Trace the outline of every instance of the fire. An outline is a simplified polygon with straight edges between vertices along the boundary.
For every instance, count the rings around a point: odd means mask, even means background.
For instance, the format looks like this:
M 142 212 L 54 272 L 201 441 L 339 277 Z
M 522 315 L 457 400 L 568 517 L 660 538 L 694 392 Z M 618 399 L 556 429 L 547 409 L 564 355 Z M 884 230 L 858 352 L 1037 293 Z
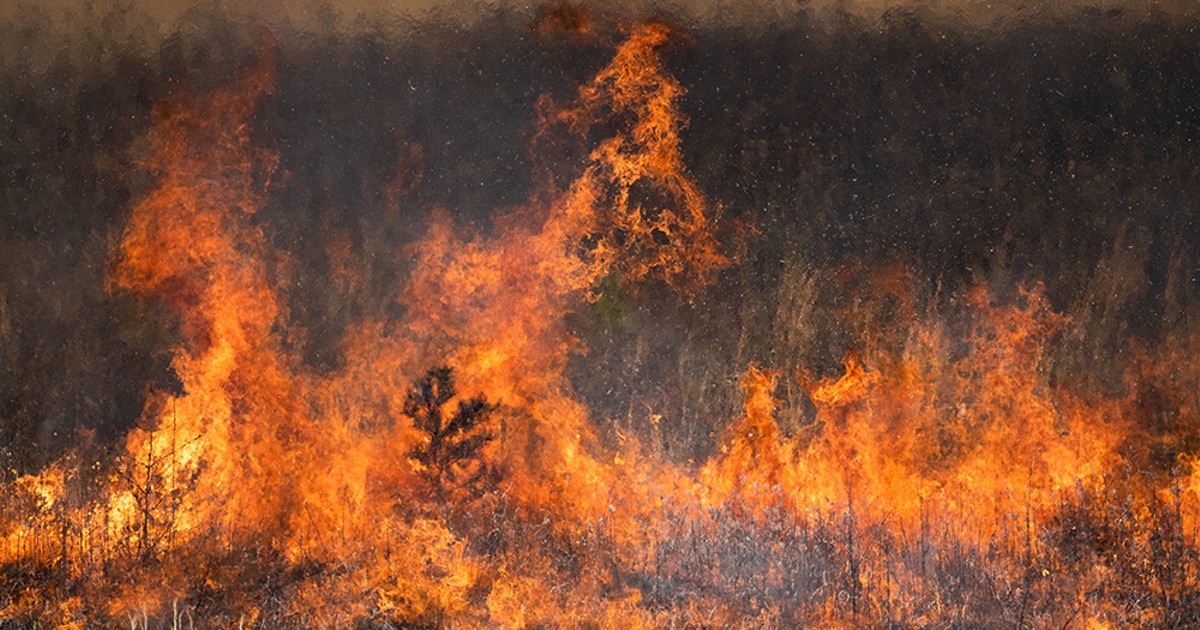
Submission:
M 1200 463 L 1180 460 L 1181 471 L 1130 475 L 1141 442 L 1138 386 L 1147 375 L 1175 383 L 1160 394 L 1194 420 L 1196 374 L 1188 354 L 1131 362 L 1126 391 L 1096 394 L 1053 372 L 1053 349 L 1072 322 L 1035 286 L 1005 294 L 979 284 L 949 305 L 928 306 L 910 274 L 881 269 L 871 287 L 892 297 L 906 329 L 874 330 L 867 311 L 861 343 L 847 351 L 841 372 L 816 378 L 817 365 L 786 375 L 758 365 L 738 365 L 745 402 L 706 459 L 678 462 L 620 432 L 614 445 L 566 376 L 569 360 L 588 351 L 567 320 L 621 282 L 661 287 L 692 301 L 734 264 L 716 238 L 719 213 L 686 166 L 682 145 L 684 90 L 660 57 L 673 28 L 653 22 L 631 27 L 608 63 L 565 104 L 541 98 L 535 144 L 564 135 L 589 149 L 570 180 L 499 216 L 489 232 L 457 224 L 448 211 L 435 212 L 423 237 L 397 254 L 412 260 L 396 317 L 357 321 L 342 344 L 344 362 L 327 374 L 308 368 L 285 341 L 292 325 L 279 288 L 289 263 L 256 215 L 277 186 L 278 157 L 255 137 L 255 112 L 272 96 L 276 64 L 268 50 L 242 79 L 211 94 L 182 94 L 156 107 L 142 162 L 156 184 L 136 202 L 116 249 L 109 288 L 164 301 L 178 314 L 179 342 L 172 361 L 180 392 L 154 392 L 114 460 L 94 467 L 73 456 L 5 486 L 0 518 L 0 619 L 74 626 L 179 621 L 182 609 L 214 625 L 318 627 L 381 624 L 526 626 L 759 626 L 966 625 L 992 617 L 1017 624 L 1087 626 L 1172 623 L 1171 598 L 1196 587 L 1195 563 L 1172 574 L 1151 565 L 1194 558 Z M 347 243 L 335 237 L 329 247 L 340 286 L 353 291 L 362 284 Z M 785 426 L 776 392 L 783 384 L 805 392 L 802 426 Z M 1164 595 L 1155 606 L 1140 607 L 1119 590 L 1129 584 Z M 588 32 L 590 21 L 572 13 L 573 30 Z

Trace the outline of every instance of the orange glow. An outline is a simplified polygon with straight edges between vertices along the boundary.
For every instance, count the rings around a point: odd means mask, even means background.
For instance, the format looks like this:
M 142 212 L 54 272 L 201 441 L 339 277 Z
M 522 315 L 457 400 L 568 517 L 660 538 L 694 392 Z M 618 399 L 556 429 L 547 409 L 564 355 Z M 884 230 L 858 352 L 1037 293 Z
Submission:
M 662 23 L 633 26 L 609 63 L 564 106 L 541 100 L 542 134 L 563 126 L 583 142 L 604 129 L 571 181 L 504 215 L 486 235 L 435 212 L 423 237 L 405 250 L 413 265 L 395 319 L 358 321 L 344 337 L 343 362 L 329 374 L 315 374 L 283 342 L 291 324 L 278 287 L 286 256 L 274 249 L 256 213 L 269 195 L 278 159 L 251 137 L 254 109 L 272 94 L 274 63 L 268 52 L 244 78 L 210 95 L 184 95 L 158 106 L 142 164 L 157 182 L 134 206 L 116 251 L 110 289 L 163 300 L 179 315 L 179 340 L 171 362 L 182 392 L 156 392 L 91 494 L 79 491 L 80 465 L 69 459 L 0 488 L 0 564 L 57 570 L 84 581 L 91 571 L 126 571 L 125 577 L 60 591 L 22 584 L 0 611 L 0 619 L 35 616 L 67 627 L 176 617 L 180 606 L 210 605 L 212 625 L 335 627 L 381 623 L 501 627 L 862 626 L 893 619 L 916 625 L 954 625 L 962 613 L 942 606 L 947 578 L 961 566 L 983 566 L 997 602 L 1031 600 L 1030 611 L 1057 592 L 1077 598 L 1073 628 L 1159 622 L 1152 610 L 1114 609 L 1098 591 L 1116 587 L 1118 563 L 1149 562 L 1151 546 L 1193 554 L 1195 536 L 1157 542 L 1154 519 L 1174 500 L 1181 528 L 1194 528 L 1200 491 L 1200 462 L 1180 461 L 1182 472 L 1127 476 L 1139 434 L 1137 392 L 1095 393 L 1051 376 L 1050 349 L 1071 323 L 1036 286 L 1004 298 L 981 284 L 949 307 L 957 321 L 922 308 L 910 274 L 881 269 L 872 288 L 897 299 L 905 328 L 867 335 L 846 354 L 841 372 L 819 378 L 739 364 L 744 404 L 700 462 L 672 459 L 617 429 L 615 446 L 567 378 L 568 361 L 588 350 L 568 325 L 567 316 L 601 298 L 605 279 L 661 284 L 691 300 L 733 263 L 716 240 L 717 211 L 687 169 L 681 152 L 683 87 L 667 72 L 659 55 L 673 31 Z M 1086 573 L 1052 541 L 1080 539 L 1073 520 L 1090 511 L 1137 556 L 1100 558 Z M 1130 375 L 1177 373 L 1181 417 L 1196 412 L 1194 353 L 1135 363 Z M 326 246 L 340 287 L 352 291 L 361 284 L 346 237 L 336 234 Z M 790 381 L 812 403 L 798 426 L 782 424 L 777 388 Z M 1032 613 L 1014 625 L 1065 621 Z M 1146 582 L 1169 587 L 1157 573 Z

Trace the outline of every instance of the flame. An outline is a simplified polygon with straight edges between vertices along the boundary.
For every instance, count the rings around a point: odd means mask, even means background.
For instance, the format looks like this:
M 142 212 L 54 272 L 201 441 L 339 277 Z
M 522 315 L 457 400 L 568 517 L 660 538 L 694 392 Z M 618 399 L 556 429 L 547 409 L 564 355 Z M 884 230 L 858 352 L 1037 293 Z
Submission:
M 185 94 L 157 106 L 142 165 L 157 183 L 134 207 L 114 259 L 110 288 L 166 301 L 179 314 L 179 343 L 172 363 L 181 391 L 154 393 L 115 461 L 98 469 L 99 488 L 85 488 L 80 465 L 68 459 L 2 487 L 0 566 L 58 568 L 71 588 L 0 582 L 15 594 L 0 598 L 0 618 L 48 620 L 66 627 L 179 617 L 179 606 L 206 606 L 213 625 L 314 626 L 389 624 L 524 626 L 830 626 L 961 623 L 1020 606 L 1015 625 L 1061 623 L 1053 599 L 1066 593 L 1086 627 L 1165 623 L 1178 618 L 1101 594 L 1130 579 L 1149 591 L 1195 585 L 1195 572 L 1169 576 L 1146 568 L 1148 562 L 1194 555 L 1200 462 L 1180 456 L 1184 473 L 1126 477 L 1141 442 L 1138 382 L 1173 379 L 1177 415 L 1194 419 L 1197 373 L 1188 353 L 1162 358 L 1149 351 L 1131 369 L 1126 393 L 1083 395 L 1069 379 L 1052 379 L 1051 348 L 1072 319 L 1055 310 L 1039 286 L 1001 300 L 984 285 L 973 287 L 955 307 L 957 322 L 920 308 L 911 274 L 891 268 L 878 273 L 871 290 L 896 298 L 906 330 L 867 331 L 838 374 L 817 378 L 749 365 L 741 380 L 744 404 L 711 455 L 699 463 L 671 461 L 627 434 L 609 446 L 566 375 L 568 359 L 587 350 L 565 322 L 570 312 L 600 298 L 607 278 L 662 284 L 691 299 L 731 264 L 715 238 L 717 211 L 685 167 L 681 147 L 683 88 L 665 69 L 659 54 L 673 32 L 663 23 L 633 26 L 611 60 L 566 106 L 540 100 L 541 135 L 565 128 L 585 144 L 604 130 L 571 180 L 497 219 L 490 234 L 473 233 L 439 210 L 422 238 L 403 252 L 413 263 L 396 319 L 358 321 L 344 338 L 344 365 L 326 375 L 305 367 L 284 342 L 291 323 L 277 288 L 287 263 L 256 214 L 269 197 L 278 159 L 253 137 L 255 109 L 272 94 L 274 60 L 267 51 L 244 78 L 210 95 Z M 775 390 L 790 378 L 812 404 L 801 427 L 784 426 Z M 328 244 L 337 282 L 350 291 L 363 284 L 344 237 Z M 969 602 L 976 586 L 946 583 L 962 572 L 977 576 L 998 603 Z M 92 571 L 122 571 L 129 579 L 86 581 Z
M 747 391 L 745 412 L 723 454 L 705 469 L 718 498 L 750 487 L 768 490 L 794 510 L 819 509 L 858 502 L 858 510 L 897 519 L 916 518 L 936 500 L 948 521 L 964 528 L 957 535 L 969 539 L 989 540 L 1004 535 L 1004 521 L 993 517 L 1034 512 L 1052 514 L 1059 494 L 1081 483 L 1102 483 L 1104 473 L 1121 464 L 1118 451 L 1127 430 L 1116 415 L 1110 423 L 1095 421 L 1114 411 L 1114 401 L 1092 408 L 1063 391 L 1053 391 L 1040 379 L 1045 343 L 1066 320 L 1052 311 L 1040 292 L 1025 292 L 1018 305 L 996 306 L 984 288 L 975 288 L 968 297 L 973 321 L 960 359 L 948 361 L 951 342 L 935 324 L 917 324 L 901 356 L 876 354 L 874 370 L 855 354 L 846 358 L 843 374 L 810 384 L 809 396 L 816 408 L 817 433 L 783 439 L 773 418 L 775 375 L 751 368 L 743 384 Z

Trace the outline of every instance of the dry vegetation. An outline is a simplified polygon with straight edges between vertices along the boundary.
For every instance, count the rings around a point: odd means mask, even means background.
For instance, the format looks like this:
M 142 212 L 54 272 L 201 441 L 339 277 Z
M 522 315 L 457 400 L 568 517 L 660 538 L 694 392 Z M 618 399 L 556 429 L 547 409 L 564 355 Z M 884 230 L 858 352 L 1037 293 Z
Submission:
M 895 11 L 880 23 L 800 18 L 768 27 L 621 20 L 561 6 L 528 16 L 500 12 L 469 27 L 432 19 L 411 34 L 332 28 L 317 38 L 278 24 L 270 37 L 199 8 L 159 42 L 131 8 L 71 29 L 34 13 L 0 30 L 43 53 L 3 59 L 4 187 L 0 222 L 0 628 L 397 627 L 1190 627 L 1200 624 L 1200 386 L 1195 195 L 1199 122 L 1190 89 L 1200 79 L 1188 26 L 1084 10 L 1075 22 L 1033 21 L 984 32 Z M 74 44 L 56 57 L 32 43 L 53 32 Z

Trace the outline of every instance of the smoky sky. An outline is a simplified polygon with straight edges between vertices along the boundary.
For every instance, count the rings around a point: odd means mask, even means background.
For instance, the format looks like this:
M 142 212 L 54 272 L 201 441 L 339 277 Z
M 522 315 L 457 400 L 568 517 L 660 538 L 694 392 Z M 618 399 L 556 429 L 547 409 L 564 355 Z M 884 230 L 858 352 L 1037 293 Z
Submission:
M 1161 16 L 1177 18 L 1195 17 L 1195 3 L 1184 0 L 1159 0 L 1141 3 L 1128 0 L 1068 0 L 1052 3 L 1032 3 L 1015 0 L 947 0 L 932 2 L 913 0 L 680 0 L 668 3 L 653 3 L 642 0 L 618 0 L 600 5 L 618 14 L 634 18 L 651 13 L 667 13 L 687 21 L 763 26 L 771 22 L 792 19 L 802 13 L 823 21 L 836 21 L 841 14 L 877 24 L 898 13 L 919 14 L 926 22 L 955 27 L 1006 27 L 1026 20 L 1069 19 L 1082 11 L 1127 12 L 1144 18 Z M 70 16 L 114 8 L 134 10 L 161 32 L 170 32 L 180 18 L 198 6 L 218 10 L 238 21 L 287 22 L 322 31 L 334 26 L 328 18 L 337 16 L 343 27 L 376 28 L 382 25 L 417 24 L 434 16 L 451 17 L 466 25 L 501 10 L 531 16 L 547 4 L 522 0 L 493 0 L 489 2 L 468 2 L 460 0 L 282 0 L 264 6 L 220 0 L 123 0 L 97 3 L 86 0 L 48 0 L 5 3 L 0 9 L 0 17 L 8 19 L 34 12 L 53 17 Z
M 1155 343 L 1192 324 L 1200 272 L 1197 230 L 1200 45 L 1187 3 L 1060 2 L 1051 13 L 1012 3 L 757 2 L 704 2 L 595 8 L 589 33 L 545 32 L 535 25 L 558 5 L 358 2 L 284 4 L 268 9 L 176 2 L 6 4 L 0 15 L 0 242 L 0 463 L 7 469 L 34 469 L 83 439 L 114 440 L 137 421 L 149 392 L 177 389 L 169 358 L 179 339 L 176 316 L 164 305 L 109 288 L 105 279 L 130 206 L 154 184 L 136 162 L 154 103 L 182 93 L 203 93 L 236 79 L 267 45 L 278 54 L 278 84 L 255 115 L 253 136 L 280 156 L 278 176 L 256 220 L 284 260 L 275 272 L 290 318 L 284 341 L 315 372 L 338 369 L 341 338 L 354 321 L 398 319 L 408 262 L 404 245 L 420 237 L 435 207 L 487 234 L 497 213 L 524 204 L 548 175 L 569 175 L 577 153 L 531 152 L 539 96 L 563 102 L 609 59 L 625 24 L 648 16 L 677 23 L 679 34 L 664 52 L 666 66 L 685 88 L 684 160 L 720 212 L 721 240 L 737 261 L 714 286 L 687 302 L 660 286 L 629 287 L 601 307 L 581 306 L 569 323 L 592 351 L 572 361 L 572 382 L 600 419 L 618 417 L 636 404 L 660 410 L 679 459 L 704 451 L 720 421 L 735 414 L 737 374 L 751 361 L 786 371 L 801 363 L 832 368 L 855 342 L 855 328 L 835 316 L 864 297 L 846 270 L 894 265 L 910 270 L 936 310 L 969 283 L 985 282 L 1001 293 L 1040 282 L 1056 307 L 1089 326 L 1068 351 L 1076 366 L 1111 358 L 1130 342 Z M 345 258 L 363 278 L 352 288 L 337 279 Z M 802 334 L 783 330 L 800 310 L 808 323 Z M 800 279 L 813 287 L 803 300 L 787 290 Z

